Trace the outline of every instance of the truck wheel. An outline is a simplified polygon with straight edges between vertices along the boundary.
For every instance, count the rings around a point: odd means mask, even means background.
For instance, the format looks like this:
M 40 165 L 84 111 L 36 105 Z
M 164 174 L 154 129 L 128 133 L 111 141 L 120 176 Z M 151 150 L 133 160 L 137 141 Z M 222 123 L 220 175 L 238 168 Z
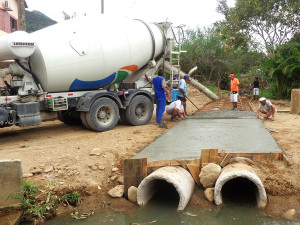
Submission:
M 86 112 L 81 112 L 80 114 L 80 118 L 82 123 L 84 126 L 85 127 L 90 130 L 91 130 L 91 128 L 88 124 L 86 117 Z
M 101 98 L 97 100 L 96 100 L 91 107 L 89 112 L 86 113 L 86 119 L 88 124 L 91 128 L 92 129 L 96 131 L 105 131 L 113 129 L 116 125 L 118 121 L 119 117 L 119 109 L 117 105 L 112 99 L 106 98 Z
M 129 124 L 137 126 L 140 125 L 144 125 L 148 123 L 151 119 L 153 114 L 153 104 L 151 100 L 147 97 L 142 95 L 138 95 L 133 98 L 130 103 L 128 107 L 126 108 L 125 113 L 126 118 L 129 123 Z
M 120 116 L 120 120 L 122 124 L 126 125 L 130 124 L 129 123 L 126 118 L 125 111 L 125 109 L 120 108 L 119 112 Z
M 79 125 L 81 124 L 81 120 L 80 120 L 78 112 L 73 109 L 69 110 L 58 111 L 58 119 L 62 122 L 69 125 Z

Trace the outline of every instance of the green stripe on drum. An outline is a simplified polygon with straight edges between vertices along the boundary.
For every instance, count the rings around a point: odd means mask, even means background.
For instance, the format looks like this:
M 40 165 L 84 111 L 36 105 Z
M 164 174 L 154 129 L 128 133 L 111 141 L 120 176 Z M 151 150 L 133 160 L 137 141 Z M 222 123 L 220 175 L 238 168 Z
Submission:
M 120 83 L 129 76 L 129 73 L 126 71 L 118 71 L 117 76 L 114 82 L 112 83 Z

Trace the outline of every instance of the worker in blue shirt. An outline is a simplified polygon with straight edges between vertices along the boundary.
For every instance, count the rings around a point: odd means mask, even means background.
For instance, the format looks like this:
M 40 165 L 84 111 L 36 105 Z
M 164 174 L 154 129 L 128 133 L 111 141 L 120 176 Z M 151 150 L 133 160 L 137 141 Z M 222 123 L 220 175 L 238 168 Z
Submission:
M 180 79 L 179 88 L 177 96 L 180 101 L 181 99 L 186 97 L 187 95 L 187 84 L 190 80 L 190 79 L 189 75 L 185 74 L 187 75 L 184 75 L 183 79 Z M 184 111 L 187 116 L 189 116 L 186 110 L 186 103 L 184 106 Z
M 167 128 L 167 126 L 166 124 L 162 122 L 162 117 L 165 110 L 166 104 L 166 94 L 169 101 L 170 100 L 171 100 L 170 94 L 166 84 L 165 78 L 164 80 L 163 76 L 163 70 L 159 70 L 158 72 L 158 76 L 150 80 L 146 73 L 145 76 L 146 78 L 149 83 L 153 84 L 154 88 L 156 104 L 156 122 L 159 126 L 161 128 Z

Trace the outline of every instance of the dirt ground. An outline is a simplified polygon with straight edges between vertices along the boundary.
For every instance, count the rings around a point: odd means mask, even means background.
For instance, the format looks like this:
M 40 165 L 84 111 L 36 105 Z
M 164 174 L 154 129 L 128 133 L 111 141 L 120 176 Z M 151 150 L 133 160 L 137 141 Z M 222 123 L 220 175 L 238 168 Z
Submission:
M 112 130 L 101 133 L 94 132 L 86 129 L 82 126 L 74 126 L 66 125 L 57 120 L 42 123 L 40 126 L 27 128 L 11 127 L 0 129 L 0 159 L 21 159 L 24 177 L 28 177 L 29 182 L 41 184 L 54 191 L 58 194 L 63 194 L 74 191 L 82 193 L 82 203 L 77 210 L 98 210 L 103 207 L 109 207 L 115 210 L 127 210 L 136 206 L 124 199 L 113 199 L 107 196 L 107 191 L 121 182 L 122 168 L 123 159 L 132 157 L 166 131 L 176 125 L 168 116 L 164 115 L 164 119 L 169 129 L 158 128 L 155 122 L 155 114 L 148 125 L 140 126 L 127 126 L 119 124 Z M 265 213 L 278 216 L 287 209 L 296 208 L 299 217 L 300 208 L 300 115 L 292 115 L 288 113 L 277 113 L 274 121 L 264 121 L 265 126 L 272 131 L 272 135 L 288 159 L 289 163 L 283 161 L 256 164 L 260 169 L 260 176 L 268 194 L 269 203 Z M 189 97 L 199 108 L 211 100 L 189 85 Z M 221 99 L 209 105 L 202 110 L 209 110 L 215 107 L 214 105 L 221 101 L 220 109 L 231 109 L 231 105 L 228 99 Z M 286 101 L 271 101 L 281 110 L 289 110 L 290 103 Z M 188 111 L 191 115 L 196 109 L 192 104 L 188 102 Z M 243 108 L 239 107 L 239 110 L 250 110 L 249 105 L 243 102 Z M 258 102 L 252 102 L 253 108 L 257 107 Z M 59 211 L 64 211 L 61 207 Z

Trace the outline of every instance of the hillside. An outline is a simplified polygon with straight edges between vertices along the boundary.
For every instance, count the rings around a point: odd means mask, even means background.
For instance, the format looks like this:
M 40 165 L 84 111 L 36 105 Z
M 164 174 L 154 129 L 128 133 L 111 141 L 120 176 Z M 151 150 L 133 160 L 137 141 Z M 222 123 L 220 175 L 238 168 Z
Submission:
M 26 22 L 26 29 L 28 33 L 30 33 L 41 29 L 46 27 L 57 23 L 57 22 L 49 18 L 49 17 L 42 13 L 38 11 L 31 11 L 25 10 Z

